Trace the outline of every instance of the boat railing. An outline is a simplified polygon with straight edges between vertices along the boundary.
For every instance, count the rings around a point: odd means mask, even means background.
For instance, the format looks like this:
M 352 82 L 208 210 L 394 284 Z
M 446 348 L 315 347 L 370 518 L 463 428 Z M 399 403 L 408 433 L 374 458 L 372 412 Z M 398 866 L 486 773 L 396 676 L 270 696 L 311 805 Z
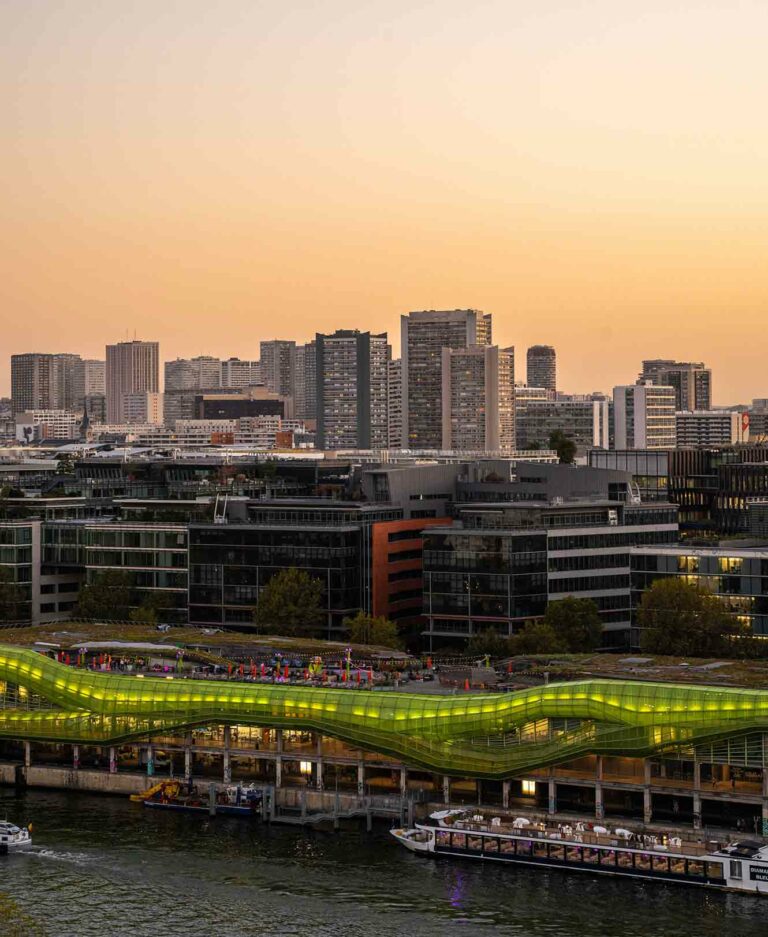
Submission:
M 579 831 L 574 828 L 567 830 L 550 827 L 542 829 L 538 827 L 515 827 L 509 824 L 496 824 L 467 820 L 458 820 L 443 828 L 459 832 L 510 835 L 526 839 L 553 840 L 577 843 L 581 845 L 598 846 L 615 849 L 623 848 L 647 851 L 669 852 L 693 856 L 701 856 L 720 850 L 724 844 L 718 842 L 682 841 L 671 846 L 670 840 L 681 839 L 677 832 L 670 834 L 635 834 L 631 837 L 618 836 L 612 833 L 598 833 L 589 830 Z

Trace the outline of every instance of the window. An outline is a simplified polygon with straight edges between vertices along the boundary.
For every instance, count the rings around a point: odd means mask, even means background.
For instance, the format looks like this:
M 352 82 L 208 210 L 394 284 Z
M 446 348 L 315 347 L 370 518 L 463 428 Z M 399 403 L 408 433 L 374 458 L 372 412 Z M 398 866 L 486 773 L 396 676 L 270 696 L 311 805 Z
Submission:
M 524 779 L 521 783 L 522 794 L 528 796 L 534 796 L 536 793 L 536 781 L 528 779 Z

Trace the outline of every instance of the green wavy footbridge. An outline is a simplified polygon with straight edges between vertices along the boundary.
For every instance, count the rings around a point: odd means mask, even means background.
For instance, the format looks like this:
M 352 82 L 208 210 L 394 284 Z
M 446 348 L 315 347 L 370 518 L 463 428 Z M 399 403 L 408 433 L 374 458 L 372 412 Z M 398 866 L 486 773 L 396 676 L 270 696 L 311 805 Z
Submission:
M 415 767 L 458 776 L 502 778 L 591 754 L 643 756 L 768 729 L 768 691 L 594 679 L 552 684 L 504 694 L 467 694 L 447 696 L 402 693 L 126 676 L 72 669 L 30 650 L 0 645 L 0 681 L 27 689 L 51 708 L 31 709 L 0 709 L 0 738 L 103 745 L 148 738 L 198 726 L 224 723 L 312 730 L 370 751 L 389 754 Z M 578 720 L 578 728 L 549 732 L 544 741 L 526 741 L 516 730 L 537 720 Z

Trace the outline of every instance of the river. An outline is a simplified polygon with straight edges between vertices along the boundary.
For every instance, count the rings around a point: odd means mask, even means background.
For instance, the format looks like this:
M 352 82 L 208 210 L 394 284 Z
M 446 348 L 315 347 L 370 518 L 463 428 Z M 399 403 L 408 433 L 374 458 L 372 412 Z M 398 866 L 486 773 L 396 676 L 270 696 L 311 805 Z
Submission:
M 119 798 L 73 793 L 30 791 L 18 796 L 0 789 L 0 815 L 21 823 L 33 822 L 34 845 L 29 852 L 0 859 L 0 888 L 43 925 L 49 937 L 176 937 L 256 937 L 343 937 L 351 935 L 422 937 L 483 934 L 524 937 L 669 937 L 673 935 L 764 937 L 768 932 L 768 900 L 689 888 L 552 871 L 473 864 L 469 861 L 432 861 L 414 856 L 395 844 L 384 827 L 335 834 L 277 826 L 270 828 L 253 821 L 152 811 Z

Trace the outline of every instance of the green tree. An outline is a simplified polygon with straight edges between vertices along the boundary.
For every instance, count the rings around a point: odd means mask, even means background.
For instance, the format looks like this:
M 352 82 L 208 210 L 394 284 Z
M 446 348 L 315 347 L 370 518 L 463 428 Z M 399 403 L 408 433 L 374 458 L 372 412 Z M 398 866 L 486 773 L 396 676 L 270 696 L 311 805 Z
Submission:
M 479 632 L 469 639 L 466 649 L 469 656 L 488 656 L 493 659 L 510 656 L 511 652 L 510 640 L 500 634 L 495 630 L 490 628 Z
M 512 650 L 515 655 L 561 653 L 566 649 L 551 624 L 544 621 L 527 622 L 520 632 L 512 638 Z
M 572 438 L 568 436 L 561 430 L 555 430 L 550 434 L 549 441 L 549 448 L 556 451 L 560 462 L 564 464 L 572 464 L 575 459 L 577 447 Z
M 81 618 L 105 621 L 126 620 L 129 616 L 133 593 L 133 577 L 126 570 L 105 570 L 96 574 L 91 582 L 86 584 L 81 588 L 74 614 Z
M 146 594 L 143 598 L 141 605 L 130 610 L 129 619 L 134 622 L 154 625 L 167 619 L 167 610 L 172 607 L 172 600 L 169 593 L 162 591 L 153 591 Z
M 254 621 L 261 632 L 287 635 L 301 635 L 311 633 L 319 628 L 325 618 L 322 606 L 323 588 L 321 581 L 298 568 L 292 567 L 281 570 L 273 576 L 259 594 L 258 604 L 254 614 Z
M 636 618 L 641 631 L 641 649 L 648 653 L 681 656 L 715 657 L 729 655 L 731 651 L 731 639 L 737 631 L 734 621 L 720 600 L 699 584 L 688 582 L 678 577 L 659 578 L 643 593 Z
M 569 596 L 559 600 L 550 602 L 543 619 L 553 630 L 564 651 L 571 653 L 583 653 L 593 651 L 602 643 L 602 624 L 597 607 L 591 599 Z
M 379 645 L 392 648 L 399 648 L 401 644 L 396 624 L 384 616 L 373 617 L 360 611 L 356 616 L 344 619 L 343 625 L 349 629 L 350 642 L 358 644 Z
M 0 567 L 0 622 L 7 623 L 16 622 L 28 617 L 25 607 L 25 598 L 23 590 L 15 581 L 11 570 L 6 567 Z

